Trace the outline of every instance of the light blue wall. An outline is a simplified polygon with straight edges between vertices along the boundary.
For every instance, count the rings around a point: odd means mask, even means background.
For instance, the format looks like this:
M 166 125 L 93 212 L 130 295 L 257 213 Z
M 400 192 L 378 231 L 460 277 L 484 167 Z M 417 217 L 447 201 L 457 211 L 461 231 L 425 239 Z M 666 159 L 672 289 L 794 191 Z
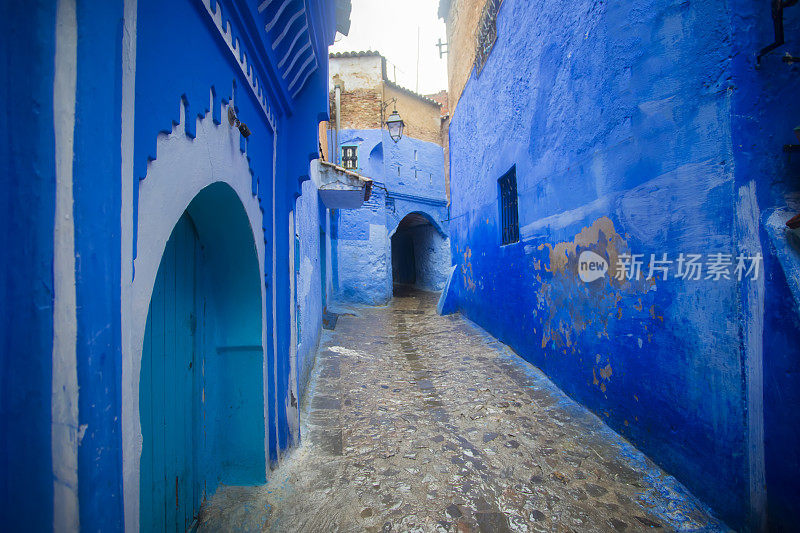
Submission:
M 324 215 L 325 211 L 320 208 L 321 204 L 316 187 L 312 181 L 308 180 L 302 184 L 302 195 L 297 199 L 295 215 L 295 230 L 299 240 L 299 262 L 296 280 L 296 298 L 299 312 L 300 332 L 297 349 L 298 387 L 300 399 L 304 398 L 304 394 L 318 344 L 322 325 L 323 299 L 321 278 L 320 229 L 324 229 L 325 220 L 320 220 L 320 214 Z
M 738 89 L 731 81 L 731 11 L 723 2 L 569 3 L 545 0 L 532 9 L 529 0 L 504 0 L 497 21 L 497 40 L 479 77 L 473 70 L 454 111 L 450 127 L 451 233 L 453 255 L 458 268 L 452 284 L 461 311 L 546 372 L 567 393 L 582 402 L 706 500 L 735 528 L 747 523 L 753 465 L 748 445 L 748 400 L 742 386 L 752 377 L 744 361 L 743 334 L 751 322 L 740 306 L 741 285 L 731 281 L 687 281 L 671 280 L 633 283 L 604 280 L 588 286 L 576 276 L 578 253 L 590 248 L 614 262 L 619 253 L 666 254 L 723 252 L 735 255 L 741 249 L 738 237 L 747 228 L 747 195 L 734 178 L 731 96 Z M 497 179 L 516 165 L 521 242 L 501 247 Z M 769 17 L 767 5 L 760 16 Z
M 431 225 L 423 225 L 411 228 L 408 232 L 413 242 L 416 261 L 416 286 L 421 289 L 431 291 L 441 291 L 444 287 L 450 270 L 451 262 L 449 239 Z
M 341 210 L 336 212 L 337 285 L 336 296 L 342 300 L 375 305 L 385 304 L 392 298 L 392 266 L 390 237 L 403 217 L 412 212 L 422 213 L 436 226 L 439 238 L 447 234 L 447 211 L 444 184 L 444 163 L 442 147 L 436 144 L 404 136 L 397 144 L 392 141 L 385 130 L 342 130 L 339 134 L 340 145 L 358 145 L 358 172 L 375 180 L 371 199 L 357 210 Z M 450 266 L 450 255 L 445 242 L 425 233 L 426 248 L 437 248 L 429 263 L 422 263 L 426 289 L 442 289 Z
M 391 140 L 386 130 L 356 130 L 344 129 L 339 132 L 339 141 L 341 146 L 350 145 L 358 146 L 358 171 L 363 175 L 371 178 L 383 184 L 392 192 L 409 194 L 439 199 L 446 199 L 444 183 L 444 160 L 442 147 L 435 143 L 424 141 L 406 136 L 396 143 Z
M 390 245 L 386 226 L 385 195 L 382 191 L 374 189 L 371 197 L 361 208 L 353 210 L 337 210 L 335 216 L 337 220 L 336 246 L 337 254 L 337 274 L 338 284 L 336 297 L 344 301 L 376 305 L 385 304 L 391 297 Z

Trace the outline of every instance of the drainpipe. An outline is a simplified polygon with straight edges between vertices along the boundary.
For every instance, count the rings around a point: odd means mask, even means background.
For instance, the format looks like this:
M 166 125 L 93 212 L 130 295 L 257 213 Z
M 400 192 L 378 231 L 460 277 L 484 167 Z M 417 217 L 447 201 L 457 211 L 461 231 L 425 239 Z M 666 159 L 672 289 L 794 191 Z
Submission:
M 340 116 L 341 104 L 341 87 L 338 83 L 335 87 L 335 109 L 336 117 L 334 146 L 335 144 L 335 156 L 333 160 L 335 164 L 340 165 L 339 131 L 341 126 Z

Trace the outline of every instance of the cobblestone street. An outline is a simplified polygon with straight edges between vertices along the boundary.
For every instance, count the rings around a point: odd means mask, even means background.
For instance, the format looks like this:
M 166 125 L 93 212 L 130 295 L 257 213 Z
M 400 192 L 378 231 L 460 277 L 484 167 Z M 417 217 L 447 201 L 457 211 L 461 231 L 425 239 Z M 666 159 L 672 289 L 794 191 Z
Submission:
M 594 416 L 561 393 L 544 375 L 459 314 L 441 317 L 435 313 L 436 294 L 412 293 L 394 298 L 388 307 L 360 308 L 339 317 L 336 329 L 323 335 L 307 399 L 301 409 L 303 443 L 284 460 L 265 487 L 222 487 L 205 508 L 200 530 L 314 532 L 347 531 L 559 531 L 726 530 L 697 499 Z

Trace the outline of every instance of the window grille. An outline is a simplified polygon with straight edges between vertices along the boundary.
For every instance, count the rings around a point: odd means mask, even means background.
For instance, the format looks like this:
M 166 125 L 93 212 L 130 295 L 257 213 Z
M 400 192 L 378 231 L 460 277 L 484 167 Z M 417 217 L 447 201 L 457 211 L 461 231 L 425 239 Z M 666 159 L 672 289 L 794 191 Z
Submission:
M 342 166 L 347 169 L 354 170 L 358 169 L 357 154 L 357 146 L 342 146 Z
M 516 174 L 516 170 L 513 166 L 508 172 L 498 179 L 498 183 L 500 200 L 500 215 L 502 231 L 501 237 L 503 245 L 514 243 L 519 241 L 519 228 L 518 205 Z
M 476 74 L 480 74 L 496 40 L 497 35 L 496 22 L 499 9 L 502 0 L 487 0 L 482 11 L 476 33 L 476 45 L 475 62 Z

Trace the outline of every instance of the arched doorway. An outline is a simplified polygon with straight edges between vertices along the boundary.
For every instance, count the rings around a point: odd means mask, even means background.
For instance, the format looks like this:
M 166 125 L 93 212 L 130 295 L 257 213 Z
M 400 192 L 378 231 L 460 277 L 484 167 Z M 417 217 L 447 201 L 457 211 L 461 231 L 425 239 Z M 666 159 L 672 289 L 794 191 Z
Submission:
M 428 215 L 416 211 L 406 215 L 400 222 L 391 236 L 391 258 L 393 289 L 395 296 L 411 290 L 439 291 L 443 289 L 447 279 L 450 263 L 449 241 L 431 221 Z
M 234 190 L 219 181 L 203 189 L 188 206 L 173 229 L 162 256 L 150 302 L 143 345 L 139 392 L 139 412 L 143 438 L 140 468 L 140 530 L 145 531 L 187 531 L 197 514 L 203 499 L 213 493 L 219 484 L 253 484 L 265 481 L 262 322 L 262 307 L 259 268 L 254 241 L 247 215 Z

